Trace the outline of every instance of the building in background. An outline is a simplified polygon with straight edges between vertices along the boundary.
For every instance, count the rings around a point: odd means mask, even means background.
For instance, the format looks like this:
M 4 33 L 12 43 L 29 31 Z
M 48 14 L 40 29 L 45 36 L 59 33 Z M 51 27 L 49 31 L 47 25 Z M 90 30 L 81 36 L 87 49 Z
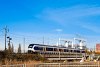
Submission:
M 97 43 L 96 46 L 96 52 L 100 52 L 100 43 Z

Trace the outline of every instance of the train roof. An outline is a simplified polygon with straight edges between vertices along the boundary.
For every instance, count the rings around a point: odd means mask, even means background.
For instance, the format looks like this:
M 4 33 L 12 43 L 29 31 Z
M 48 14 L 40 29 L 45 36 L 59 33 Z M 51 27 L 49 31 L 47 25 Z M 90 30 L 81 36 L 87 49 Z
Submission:
M 31 44 L 28 46 L 35 46 L 33 45 L 44 46 L 57 48 L 64 48 L 71 49 L 80 50 L 82 49 L 76 48 L 70 48 L 62 46 L 53 46 L 49 45 L 37 44 Z
M 49 45 L 37 44 L 30 44 L 29 46 L 33 45 L 32 46 L 36 45 L 43 46 L 54 47 L 59 47 L 57 46 L 53 46 Z

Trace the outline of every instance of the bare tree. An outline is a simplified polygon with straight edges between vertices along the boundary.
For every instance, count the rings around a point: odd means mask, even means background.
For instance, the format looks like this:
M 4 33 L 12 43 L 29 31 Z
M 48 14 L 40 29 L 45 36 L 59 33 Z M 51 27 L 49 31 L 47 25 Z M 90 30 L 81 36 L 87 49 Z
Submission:
M 11 52 L 14 53 L 14 47 L 12 43 L 12 45 Z
M 10 43 L 8 43 L 8 52 L 11 53 L 12 52 L 12 48 Z
M 18 51 L 18 53 L 21 53 L 21 44 L 19 44 Z

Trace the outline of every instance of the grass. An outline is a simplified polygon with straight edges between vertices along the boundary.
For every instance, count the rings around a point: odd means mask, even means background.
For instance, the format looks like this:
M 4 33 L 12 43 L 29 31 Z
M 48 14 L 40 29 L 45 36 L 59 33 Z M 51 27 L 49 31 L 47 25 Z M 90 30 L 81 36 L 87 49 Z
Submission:
M 46 61 L 46 59 L 42 57 L 38 54 L 30 54 L 24 53 L 26 54 L 18 53 L 10 53 L 7 51 L 0 51 L 0 64 L 3 65 L 13 64 L 17 64 L 30 63 L 34 61 L 35 62 L 41 62 L 39 61 L 43 62 L 45 59 Z

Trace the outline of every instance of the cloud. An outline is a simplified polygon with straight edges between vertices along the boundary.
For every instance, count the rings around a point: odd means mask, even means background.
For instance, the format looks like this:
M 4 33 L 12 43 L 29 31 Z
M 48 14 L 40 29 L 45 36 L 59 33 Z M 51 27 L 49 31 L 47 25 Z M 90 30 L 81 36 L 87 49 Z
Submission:
M 61 29 L 56 29 L 55 31 L 60 32 L 64 31 Z
M 67 26 L 71 27 L 69 26 L 78 26 L 89 30 L 93 30 L 91 31 L 98 33 L 96 32 L 100 33 L 98 31 L 99 27 L 97 27 L 92 24 L 93 22 L 89 22 L 91 23 L 89 26 L 88 23 L 89 23 L 87 20 L 86 22 L 86 17 L 90 17 L 100 15 L 100 7 L 93 6 L 83 5 L 77 5 L 75 6 L 63 8 L 53 9 L 44 9 L 41 13 L 36 16 L 36 17 L 45 21 L 50 21 L 61 24 L 61 25 L 69 27 Z M 100 21 L 99 19 L 98 21 Z M 83 24 L 85 25 L 82 25 Z
M 63 8 L 53 9 L 45 9 L 41 12 L 43 13 L 41 13 L 35 17 L 40 18 L 44 20 L 50 20 L 62 23 L 64 22 L 69 23 L 71 23 L 66 21 L 71 21 L 77 19 L 81 18 L 79 17 L 84 17 L 88 16 L 97 15 L 99 14 L 100 16 L 100 7 L 88 7 L 84 6 L 86 7 L 78 5 L 76 6 L 71 7 L 67 8 Z
M 98 33 L 100 33 L 99 29 L 100 29 L 99 27 L 90 25 L 83 25 L 82 27 L 92 31 Z

